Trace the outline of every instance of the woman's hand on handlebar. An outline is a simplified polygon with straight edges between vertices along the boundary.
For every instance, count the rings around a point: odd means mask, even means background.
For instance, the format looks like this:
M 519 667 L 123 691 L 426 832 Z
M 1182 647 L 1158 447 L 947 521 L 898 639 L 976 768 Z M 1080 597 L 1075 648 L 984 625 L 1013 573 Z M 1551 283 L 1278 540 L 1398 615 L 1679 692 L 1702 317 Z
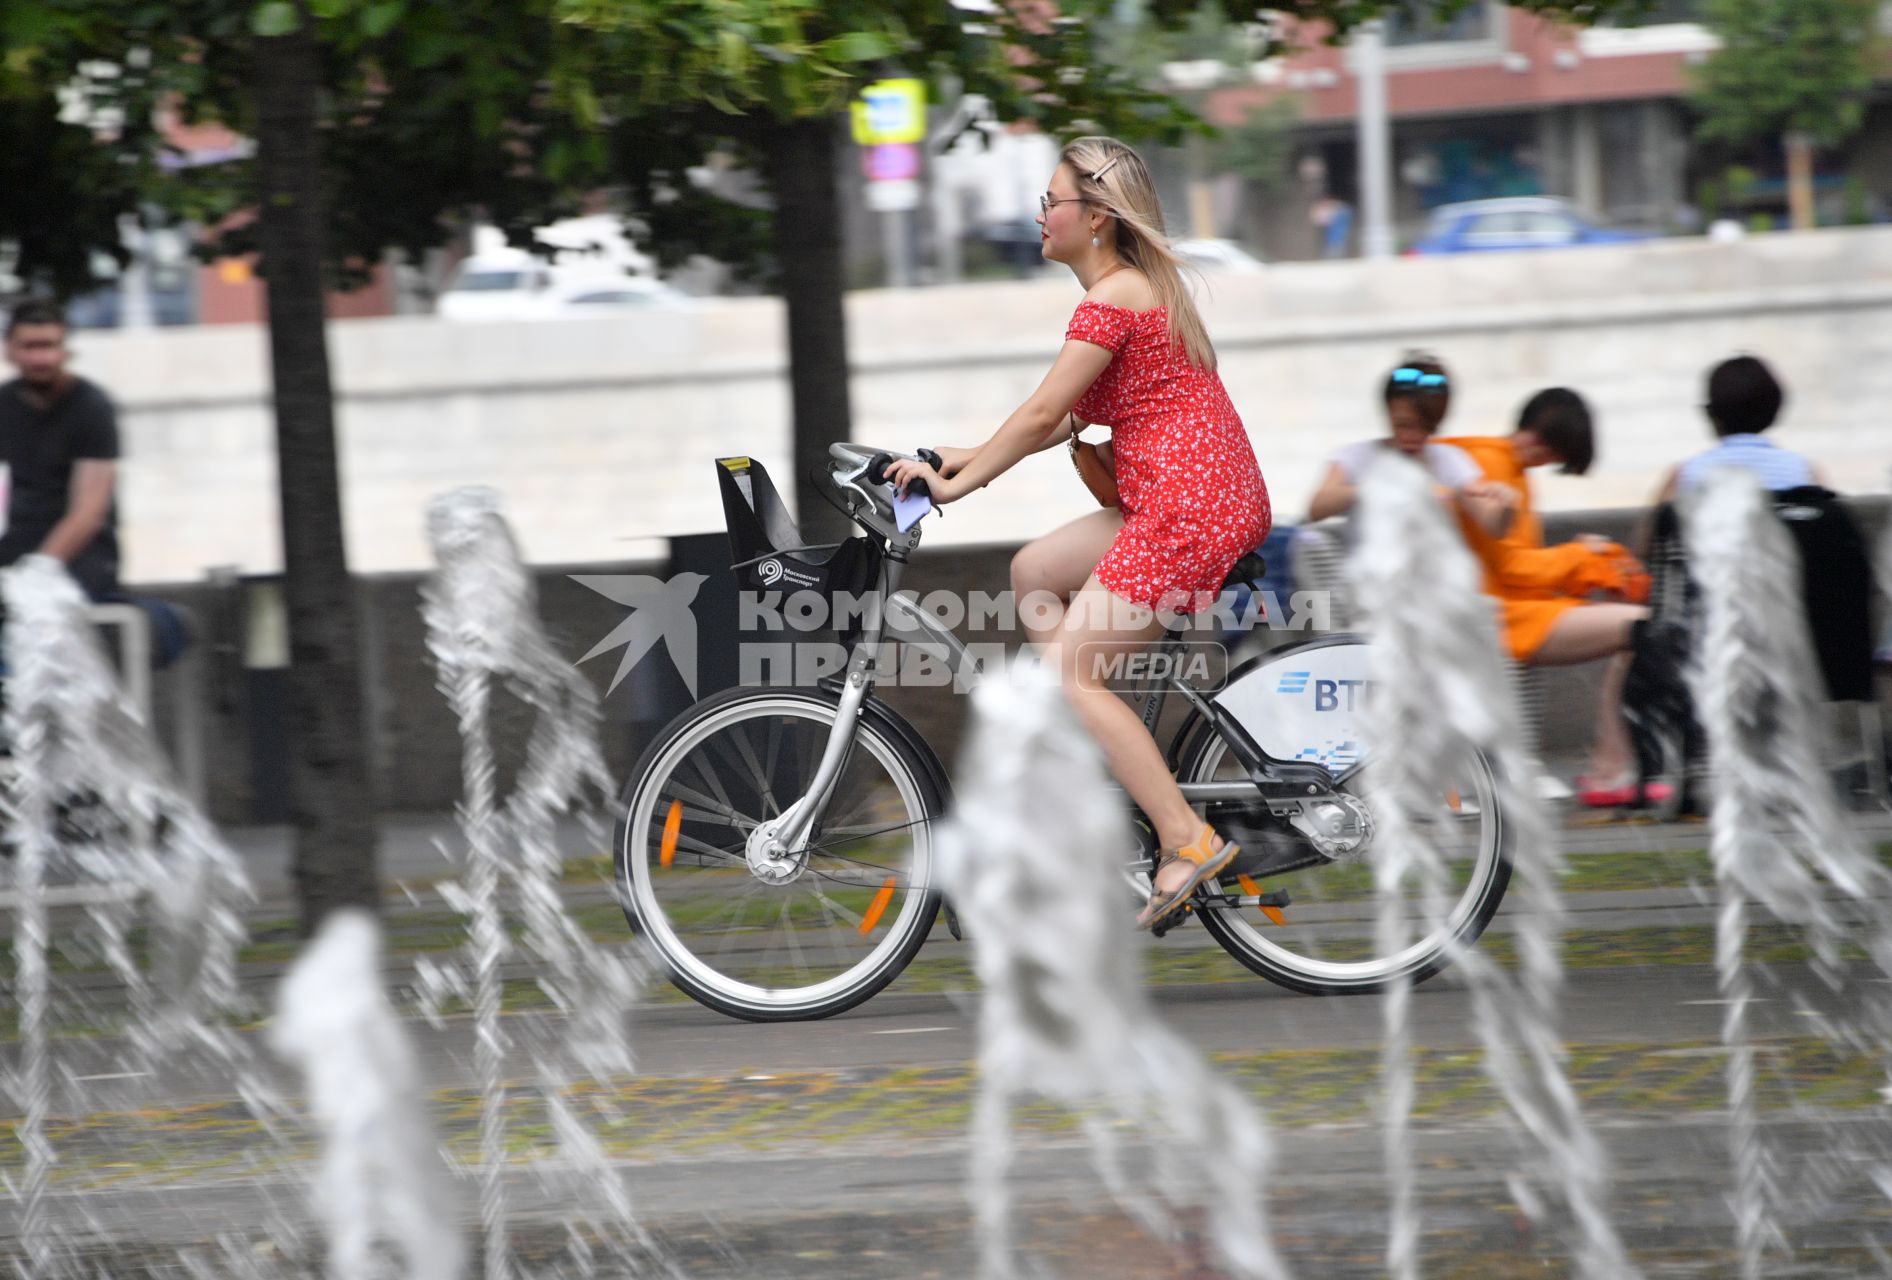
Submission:
M 931 499 L 937 505 L 944 505 L 964 496 L 964 490 L 956 480 L 944 476 L 938 470 L 918 459 L 895 459 L 886 468 L 887 479 L 903 496 L 912 480 L 923 480 L 927 484 Z
M 938 469 L 941 476 L 951 478 L 977 455 L 977 449 L 941 447 L 934 451 L 941 460 L 941 464 Z

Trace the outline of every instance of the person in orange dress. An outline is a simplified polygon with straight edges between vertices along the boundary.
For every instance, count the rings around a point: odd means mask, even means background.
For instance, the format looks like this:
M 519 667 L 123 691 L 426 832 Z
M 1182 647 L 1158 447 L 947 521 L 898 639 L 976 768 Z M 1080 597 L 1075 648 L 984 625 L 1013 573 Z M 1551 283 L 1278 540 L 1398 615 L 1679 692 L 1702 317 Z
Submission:
M 1483 570 L 1485 590 L 1499 603 L 1503 642 L 1514 661 L 1531 666 L 1574 665 L 1608 657 L 1612 660 L 1603 683 L 1588 767 L 1576 786 L 1580 802 L 1599 807 L 1629 803 L 1635 798 L 1633 748 L 1621 715 L 1622 684 L 1635 624 L 1646 618 L 1647 577 L 1622 545 L 1594 534 L 1546 547 L 1527 476 L 1530 469 L 1557 463 L 1565 474 L 1585 474 L 1594 460 L 1594 428 L 1590 409 L 1576 391 L 1551 387 L 1534 395 L 1521 410 L 1516 431 L 1508 437 L 1457 437 L 1442 441 L 1469 453 L 1488 480 L 1502 484 L 1516 495 L 1516 509 L 1501 537 L 1476 521 L 1461 518 L 1461 527 Z

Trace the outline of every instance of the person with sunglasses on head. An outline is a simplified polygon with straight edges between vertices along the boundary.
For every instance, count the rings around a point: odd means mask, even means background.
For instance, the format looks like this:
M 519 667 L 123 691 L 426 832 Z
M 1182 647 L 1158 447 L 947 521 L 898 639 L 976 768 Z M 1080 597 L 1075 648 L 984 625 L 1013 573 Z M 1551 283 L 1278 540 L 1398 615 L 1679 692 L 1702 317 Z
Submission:
M 1119 656 L 1144 649 L 1165 632 L 1165 614 L 1195 613 L 1213 602 L 1236 560 L 1262 543 L 1272 523 L 1268 493 L 1246 430 L 1217 373 L 1215 353 L 1168 240 L 1156 191 L 1142 157 L 1115 138 L 1083 137 L 1066 145 L 1040 204 L 1041 254 L 1070 268 L 1086 291 L 1067 327 L 1064 344 L 1039 388 L 977 448 L 940 448 L 941 467 L 904 459 L 888 470 L 900 488 L 924 478 L 936 503 L 952 502 L 992 482 L 1029 454 L 1065 443 L 1093 422 L 1110 426 L 1119 503 L 1077 519 L 1025 546 L 1012 561 L 1013 593 L 1056 605 L 1019 611 L 1028 636 L 1059 673 L 1070 704 L 1101 745 L 1112 773 L 1151 822 L 1161 850 L 1151 899 L 1137 922 L 1146 928 L 1174 912 L 1238 852 L 1192 811 L 1143 721 L 1101 678 Z
M 1389 430 L 1388 436 L 1352 443 L 1336 453 L 1309 506 L 1308 520 L 1318 521 L 1350 512 L 1356 501 L 1359 483 L 1375 459 L 1390 453 L 1403 455 L 1419 463 L 1436 481 L 1441 495 L 1459 514 L 1476 521 L 1494 535 L 1502 532 L 1509 518 L 1514 495 L 1508 488 L 1487 482 L 1477 463 L 1464 451 L 1432 439 L 1450 408 L 1451 383 L 1443 365 L 1436 357 L 1411 352 L 1386 378 L 1382 394 Z
M 1514 662 L 1538 666 L 1572 665 L 1611 658 L 1602 686 L 1588 767 L 1577 781 L 1578 801 L 1597 808 L 1631 803 L 1636 795 L 1633 748 L 1621 714 L 1623 683 L 1636 624 L 1647 618 L 1648 575 L 1623 546 L 1599 535 L 1584 534 L 1569 542 L 1547 547 L 1532 497 L 1528 471 L 1556 464 L 1564 474 L 1585 475 L 1595 460 L 1594 421 L 1587 403 L 1573 390 L 1555 386 L 1535 393 L 1522 407 L 1515 432 L 1505 437 L 1454 437 L 1442 441 L 1471 455 L 1488 481 L 1505 486 L 1516 495 L 1510 526 L 1499 536 L 1469 519 L 1460 524 L 1483 569 L 1485 591 L 1499 602 L 1502 639 Z M 1654 784 L 1642 794 L 1659 803 L 1668 793 L 1663 784 Z

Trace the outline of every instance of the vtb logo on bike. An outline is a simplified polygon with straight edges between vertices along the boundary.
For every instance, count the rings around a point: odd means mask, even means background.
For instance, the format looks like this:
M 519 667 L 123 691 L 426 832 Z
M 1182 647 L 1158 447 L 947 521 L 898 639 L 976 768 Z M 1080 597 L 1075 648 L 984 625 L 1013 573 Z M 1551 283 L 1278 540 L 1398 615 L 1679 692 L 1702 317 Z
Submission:
M 1372 683 L 1364 679 L 1313 679 L 1311 671 L 1283 672 L 1277 682 L 1276 693 L 1284 695 L 1297 695 L 1307 692 L 1311 682 L 1314 696 L 1314 709 L 1318 712 L 1342 711 L 1351 713 L 1361 707 Z

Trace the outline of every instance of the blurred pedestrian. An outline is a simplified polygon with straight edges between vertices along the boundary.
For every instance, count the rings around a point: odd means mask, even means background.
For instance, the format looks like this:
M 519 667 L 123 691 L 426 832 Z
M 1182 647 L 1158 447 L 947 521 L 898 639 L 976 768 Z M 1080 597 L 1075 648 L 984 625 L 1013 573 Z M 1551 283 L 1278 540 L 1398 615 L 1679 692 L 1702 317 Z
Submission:
M 1389 432 L 1383 437 L 1351 443 L 1335 453 L 1322 482 L 1309 505 L 1308 520 L 1319 521 L 1352 511 L 1361 479 L 1376 458 L 1387 452 L 1399 453 L 1419 463 L 1432 476 L 1440 492 L 1456 513 L 1476 521 L 1493 536 L 1500 535 L 1509 519 L 1514 496 L 1508 487 L 1486 481 L 1479 464 L 1464 450 L 1432 439 L 1450 409 L 1451 381 L 1441 361 L 1426 353 L 1412 352 L 1389 373 L 1381 390 Z
M 1785 390 L 1766 364 L 1752 355 L 1741 355 L 1720 362 L 1708 374 L 1704 411 L 1718 440 L 1714 447 L 1694 456 L 1670 471 L 1657 494 L 1657 506 L 1680 492 L 1698 487 L 1712 468 L 1733 467 L 1752 472 L 1765 490 L 1777 492 L 1812 485 L 1826 487 L 1826 480 L 1811 459 L 1780 446 L 1764 435 L 1775 423 L 1785 403 Z
M 1346 201 L 1328 195 L 1315 202 L 1310 211 L 1310 218 L 1320 233 L 1322 245 L 1322 257 L 1329 259 L 1348 257 L 1353 220 L 1353 207 Z
M 114 496 L 119 443 L 115 406 L 101 387 L 69 371 L 68 329 L 62 312 L 50 301 L 29 298 L 12 309 L 5 330 L 6 357 L 20 376 L 0 387 L 0 460 L 8 469 L 5 497 L 5 529 L 0 538 L 0 566 L 37 552 L 59 558 L 94 600 L 118 595 L 119 554 Z
M 1647 620 L 1647 575 L 1624 547 L 1597 534 L 1584 534 L 1569 542 L 1546 547 L 1527 478 L 1529 469 L 1555 464 L 1566 474 L 1584 475 L 1594 461 L 1594 425 L 1588 405 L 1575 391 L 1559 387 L 1536 392 L 1521 408 L 1516 431 L 1508 437 L 1456 437 L 1443 441 L 1470 453 L 1488 480 L 1509 486 L 1517 495 L 1516 510 L 1504 535 L 1496 538 L 1474 520 L 1461 519 L 1462 527 L 1484 570 L 1484 589 L 1500 602 L 1502 639 L 1512 660 L 1525 665 L 1574 665 L 1610 657 L 1600 698 L 1588 767 L 1576 784 L 1580 801 L 1599 808 L 1631 803 L 1641 794 L 1658 802 L 1670 793 L 1664 787 L 1639 788 L 1630 737 L 1621 715 L 1622 686 L 1637 625 Z

